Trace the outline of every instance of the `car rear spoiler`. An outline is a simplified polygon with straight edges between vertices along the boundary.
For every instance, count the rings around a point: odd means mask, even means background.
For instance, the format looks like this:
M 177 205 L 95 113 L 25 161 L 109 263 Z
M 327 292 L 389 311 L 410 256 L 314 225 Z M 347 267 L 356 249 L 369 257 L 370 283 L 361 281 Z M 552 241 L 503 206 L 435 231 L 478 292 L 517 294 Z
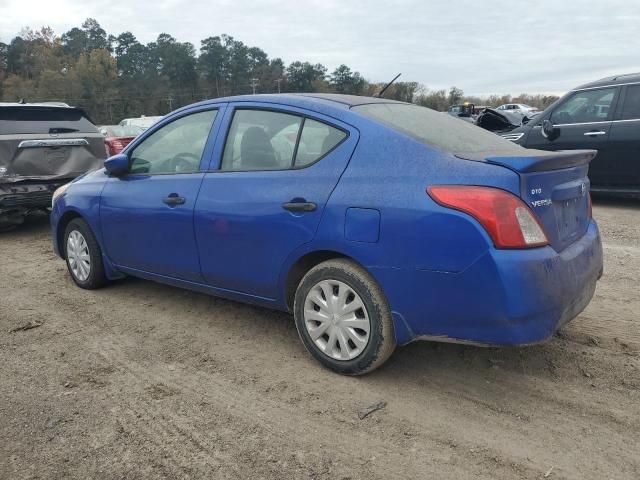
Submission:
M 489 156 L 484 159 L 488 163 L 504 166 L 520 173 L 525 173 L 564 169 L 590 163 L 597 154 L 597 150 L 572 150 L 548 152 L 544 151 L 534 150 L 528 151 L 526 149 L 527 155 L 519 156 Z

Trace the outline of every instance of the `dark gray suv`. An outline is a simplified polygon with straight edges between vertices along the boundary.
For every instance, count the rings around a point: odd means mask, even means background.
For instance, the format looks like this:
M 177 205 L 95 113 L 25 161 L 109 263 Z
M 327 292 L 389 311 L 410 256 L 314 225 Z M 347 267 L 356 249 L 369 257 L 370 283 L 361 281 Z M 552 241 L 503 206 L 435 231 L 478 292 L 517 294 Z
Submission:
M 590 149 L 598 150 L 598 156 L 590 163 L 589 175 L 592 191 L 640 194 L 640 73 L 605 78 L 579 87 L 568 93 L 528 123 L 501 135 L 506 138 L 528 148 L 551 150 Z
M 52 194 L 55 189 L 88 171 L 101 167 L 106 156 L 104 138 L 83 110 L 64 105 L 0 103 L 0 229 L 5 229 L 22 223 L 26 215 L 33 211 L 48 209 L 51 205 Z

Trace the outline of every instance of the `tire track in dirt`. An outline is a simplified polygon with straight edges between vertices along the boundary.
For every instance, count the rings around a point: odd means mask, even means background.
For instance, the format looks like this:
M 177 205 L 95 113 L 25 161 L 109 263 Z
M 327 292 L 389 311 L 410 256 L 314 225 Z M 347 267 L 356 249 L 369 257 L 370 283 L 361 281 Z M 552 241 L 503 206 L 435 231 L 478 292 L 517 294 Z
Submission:
M 37 315 L 47 317 L 43 327 L 0 339 L 0 356 L 5 362 L 5 383 L 21 381 L 15 375 L 41 368 L 41 375 L 59 376 L 55 364 L 42 363 L 41 349 L 74 351 L 67 362 L 70 371 L 87 372 L 99 382 L 83 381 L 73 395 L 51 398 L 53 408 L 64 407 L 72 399 L 97 403 L 87 414 L 109 409 L 100 429 L 120 428 L 120 436 L 105 439 L 101 449 L 87 452 L 92 464 L 77 456 L 70 471 L 48 462 L 50 473 L 69 471 L 79 478 L 97 477 L 98 467 L 114 461 L 114 476 L 136 477 L 207 478 L 420 478 L 435 472 L 436 478 L 540 478 L 553 466 L 552 478 L 640 479 L 640 458 L 635 440 L 640 434 L 640 385 L 635 345 L 625 346 L 640 306 L 637 275 L 633 273 L 640 234 L 630 233 L 634 225 L 628 211 L 594 206 L 601 223 L 605 245 L 605 274 L 590 308 L 568 327 L 568 334 L 539 348 L 490 350 L 450 347 L 409 346 L 398 351 L 384 369 L 361 379 L 347 379 L 325 372 L 300 351 L 293 329 L 279 314 L 138 281 L 124 282 L 94 293 L 78 290 L 68 279 L 62 261 L 50 255 L 46 225 L 0 237 L 0 247 L 8 261 L 0 264 L 0 278 L 14 275 L 0 298 L 0 324 L 13 326 Z M 354 413 L 377 398 L 387 400 L 387 407 L 360 422 Z M 37 449 L 45 462 L 71 453 L 46 442 Z M 15 465 L 39 464 L 32 452 L 25 452 Z M 12 398 L 12 403 L 32 403 L 32 398 Z M 94 424 L 80 417 L 76 427 Z M 13 418 L 6 431 L 23 423 Z M 100 381 L 103 366 L 110 381 Z
M 240 387 L 222 376 L 212 373 L 184 376 L 178 371 L 171 372 L 167 370 L 137 366 L 126 360 L 121 351 L 114 345 L 107 347 L 101 343 L 98 352 L 108 361 L 117 365 L 119 369 L 124 369 L 136 380 L 132 383 L 139 385 L 146 381 L 166 385 L 177 390 L 205 399 L 224 411 L 226 409 L 236 422 L 244 422 L 248 419 L 252 419 L 258 428 L 267 432 L 271 438 L 296 438 L 300 432 L 311 432 L 332 448 L 331 457 L 338 457 L 343 464 L 354 463 L 353 455 L 336 452 L 350 452 L 357 442 L 366 445 L 367 455 L 380 459 L 385 458 L 392 464 L 403 459 L 404 453 L 390 451 L 389 445 L 374 438 L 362 431 L 346 430 L 330 418 L 314 422 L 296 412 L 254 392 L 245 385 Z M 375 473 L 369 471 L 369 478 L 398 478 L 395 467 L 387 468 L 382 464 L 377 464 Z M 171 425 L 180 424 L 194 435 L 200 436 L 198 440 L 201 445 L 207 441 L 195 432 L 198 426 L 187 419 L 170 416 Z M 296 443 L 298 448 L 308 452 L 318 447 L 317 440 L 302 447 L 308 441 L 298 437 Z M 415 474 L 430 466 L 426 463 L 416 470 Z
M 155 380 L 211 399 L 210 391 L 216 391 L 216 400 L 223 400 L 227 405 L 240 406 L 241 418 L 256 416 L 256 409 L 242 408 L 243 405 L 249 405 L 255 403 L 256 399 L 255 394 L 246 394 L 251 389 L 255 389 L 254 385 L 241 385 L 242 392 L 232 392 L 239 387 L 232 384 L 225 378 L 220 378 L 215 374 L 200 374 L 187 384 L 180 375 L 161 370 L 155 373 Z M 424 421 L 421 417 L 415 418 L 408 422 L 406 416 L 404 424 L 417 426 L 422 423 L 430 434 L 426 437 L 414 432 L 423 443 L 426 439 L 434 444 L 434 449 L 453 443 L 463 446 L 460 451 L 464 452 L 468 449 L 476 459 L 482 452 L 486 458 L 491 460 L 495 463 L 501 463 L 521 472 L 527 472 L 526 477 L 533 475 L 535 471 L 528 464 L 526 456 L 519 458 L 510 457 L 506 458 L 497 451 L 483 443 L 486 437 L 486 432 L 474 442 L 465 439 L 465 434 L 469 437 L 469 431 L 461 432 L 456 436 L 450 425 L 435 429 L 433 424 L 424 425 Z M 282 415 L 279 406 L 266 404 L 264 398 L 260 398 L 260 410 L 277 425 L 283 424 L 278 417 Z M 303 426 L 304 430 L 318 429 L 317 424 L 307 422 L 303 419 L 296 418 L 295 423 Z M 418 410 L 420 405 L 411 406 L 405 401 L 403 406 L 408 410 Z M 518 422 L 514 422 L 506 428 L 518 430 L 521 426 Z M 379 445 L 375 450 L 369 440 L 369 448 L 375 452 L 386 447 Z M 468 403 L 478 402 L 473 397 L 463 399 Z M 196 388 L 194 385 L 200 386 L 209 384 L 209 389 Z M 481 407 L 491 409 L 490 405 L 480 402 Z M 468 405 L 462 405 L 460 410 L 469 410 Z M 459 397 L 460 392 L 450 392 L 452 397 L 455 395 Z M 354 431 L 349 429 L 348 434 L 353 436 Z M 343 419 L 349 428 L 354 427 Z M 219 395 L 221 391 L 226 392 L 224 396 Z M 394 423 L 401 419 L 394 418 Z M 504 422 L 499 426 L 504 429 Z M 571 470 L 570 463 L 566 469 Z M 361 440 L 365 437 L 360 435 Z
M 468 446 L 468 451 L 473 453 L 473 457 L 476 462 L 481 454 L 477 452 L 485 452 L 484 456 L 484 460 L 501 458 L 496 452 L 488 451 L 482 445 L 483 438 L 479 438 L 479 442 L 475 444 L 462 440 L 464 436 L 459 436 L 453 435 L 456 444 L 465 445 L 462 450 L 465 452 Z M 92 307 L 85 311 L 83 316 L 85 320 L 90 320 L 92 328 L 100 323 L 101 329 L 95 329 L 95 334 L 104 334 L 104 314 L 98 311 L 94 312 Z M 166 376 L 156 374 L 157 383 L 167 383 L 172 384 L 201 395 L 208 395 L 207 393 L 199 390 L 195 390 L 190 386 L 180 383 L 180 379 L 172 375 Z M 451 433 L 445 434 L 441 427 L 437 437 L 434 440 L 433 424 L 427 425 L 432 439 L 436 444 L 434 448 L 447 443 L 452 437 Z M 442 389 L 447 386 L 446 382 L 441 385 L 433 384 L 434 389 L 444 391 L 445 397 L 443 403 L 449 403 L 457 397 L 460 398 L 460 391 L 455 391 L 447 392 Z M 237 394 L 231 397 L 227 396 L 227 400 L 235 404 L 242 405 L 256 401 L 255 397 L 248 397 Z M 226 378 L 216 384 L 214 390 L 217 392 L 224 392 L 234 388 L 238 389 L 238 386 L 230 385 Z M 73 313 L 77 313 L 73 303 L 69 304 L 65 301 L 62 301 L 60 307 L 64 310 L 68 309 Z M 240 410 L 241 416 L 250 418 L 257 413 L 251 409 Z M 473 395 L 463 399 L 467 402 L 460 407 L 461 412 L 468 410 L 468 403 L 474 401 Z M 194 384 L 207 384 L 208 375 L 201 376 Z M 270 416 L 277 419 L 276 424 L 283 420 L 281 415 L 274 415 L 274 410 L 272 407 Z M 402 395 L 402 398 L 396 399 L 399 404 L 406 404 L 406 395 Z M 183 355 L 174 360 L 188 359 L 191 356 L 185 351 Z M 315 426 L 307 422 L 304 426 L 304 430 L 310 430 Z M 142 379 L 149 372 L 145 371 L 143 372 L 138 372 L 138 378 Z M 496 410 L 486 403 L 479 406 L 490 410 Z M 329 393 L 332 389 L 332 385 L 331 382 L 325 385 Z M 112 338 L 119 338 L 115 331 L 111 331 Z M 114 358 L 120 358 L 121 352 L 116 350 L 117 354 L 114 354 Z M 88 332 L 86 327 L 81 330 L 85 336 Z M 123 358 L 122 367 L 126 368 L 127 363 Z M 440 404 L 438 410 L 449 408 Z M 508 465 L 513 459 L 502 461 Z M 445 427 L 446 430 L 452 430 L 451 425 Z M 518 427 L 517 423 L 516 425 L 509 425 L 508 428 Z M 415 405 L 416 409 L 422 408 L 422 405 Z M 228 375 L 229 366 L 225 366 Z M 246 390 L 246 384 L 240 387 Z M 416 397 L 419 397 L 420 392 L 416 392 Z M 277 433 L 271 430 L 272 435 Z M 419 417 L 416 421 L 420 421 Z

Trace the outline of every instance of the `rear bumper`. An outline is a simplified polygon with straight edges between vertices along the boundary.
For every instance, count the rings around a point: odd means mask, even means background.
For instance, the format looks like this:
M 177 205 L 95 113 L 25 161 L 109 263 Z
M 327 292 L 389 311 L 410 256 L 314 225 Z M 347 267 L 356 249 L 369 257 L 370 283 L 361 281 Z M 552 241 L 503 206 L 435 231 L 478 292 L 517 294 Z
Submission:
M 503 250 L 491 249 L 466 270 L 458 273 L 437 272 L 424 270 L 401 271 L 390 269 L 373 269 L 374 275 L 381 281 L 394 315 L 397 341 L 401 344 L 421 338 L 445 341 L 457 341 L 491 345 L 520 345 L 541 342 L 555 333 L 562 325 L 576 317 L 590 302 L 603 268 L 602 248 L 597 225 L 592 221 L 583 237 L 559 253 L 549 247 L 526 250 Z
M 70 180 L 61 180 L 61 181 L 42 183 L 23 183 L 19 182 L 13 183 L 0 184 L 0 212 L 15 211 L 26 211 L 37 208 L 51 207 L 51 199 L 54 191 L 60 186 L 68 182 Z

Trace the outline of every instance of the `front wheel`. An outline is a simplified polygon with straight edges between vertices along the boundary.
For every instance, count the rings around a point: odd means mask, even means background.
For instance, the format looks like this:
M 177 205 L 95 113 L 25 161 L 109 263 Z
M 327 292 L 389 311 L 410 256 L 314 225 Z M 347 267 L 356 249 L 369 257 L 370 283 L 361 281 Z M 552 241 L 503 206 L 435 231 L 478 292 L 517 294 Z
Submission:
M 368 272 L 354 262 L 343 259 L 337 259 L 324 262 L 311 269 L 303 278 L 297 289 L 294 304 L 294 315 L 297 329 L 303 343 L 309 352 L 325 366 L 341 374 L 358 375 L 369 372 L 383 364 L 392 353 L 396 346 L 390 310 L 382 290 Z
M 64 241 L 65 257 L 69 272 L 75 283 L 80 287 L 86 289 L 94 289 L 102 287 L 107 281 L 104 271 L 101 250 L 89 225 L 83 219 L 77 218 L 70 221 L 65 230 Z

